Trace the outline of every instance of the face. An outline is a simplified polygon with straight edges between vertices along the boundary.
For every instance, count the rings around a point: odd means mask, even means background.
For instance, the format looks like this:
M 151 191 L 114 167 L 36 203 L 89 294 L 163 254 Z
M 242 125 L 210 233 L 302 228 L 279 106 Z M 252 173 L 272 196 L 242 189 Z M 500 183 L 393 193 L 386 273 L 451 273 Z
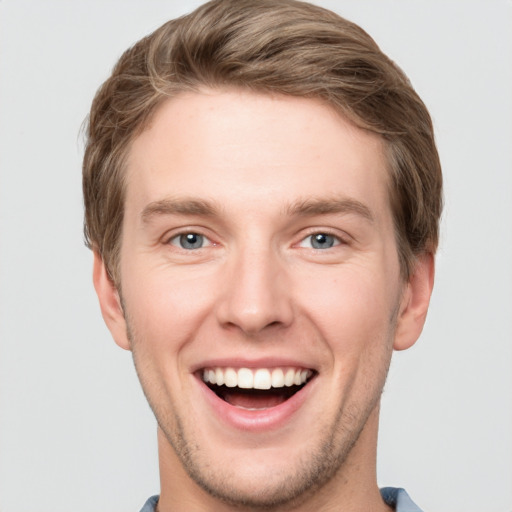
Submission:
M 122 312 L 115 291 L 97 260 L 95 280 L 105 318 L 118 344 L 133 351 L 136 368 L 169 450 L 186 470 L 187 477 L 227 503 L 270 506 L 293 500 L 348 474 L 348 468 L 364 467 L 376 439 L 378 404 L 394 344 L 403 348 L 414 341 L 422 327 L 411 328 L 406 316 L 414 304 L 410 284 L 401 281 L 387 186 L 387 173 L 383 145 L 378 138 L 351 125 L 327 107 L 313 100 L 230 91 L 207 91 L 179 96 L 160 107 L 149 128 L 133 142 L 127 165 L 126 199 L 120 264 Z

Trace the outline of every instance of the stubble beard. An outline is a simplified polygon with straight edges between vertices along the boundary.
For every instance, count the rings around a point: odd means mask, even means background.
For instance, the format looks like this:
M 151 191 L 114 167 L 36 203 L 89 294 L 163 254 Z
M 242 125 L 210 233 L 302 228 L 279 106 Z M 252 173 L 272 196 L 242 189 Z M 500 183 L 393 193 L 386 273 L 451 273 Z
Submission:
M 284 512 L 295 509 L 306 502 L 341 472 L 371 413 L 378 404 L 378 398 L 373 407 L 361 417 L 361 411 L 355 411 L 353 419 L 359 423 L 358 428 L 352 429 L 350 425 L 341 421 L 336 431 L 330 435 L 326 433 L 313 449 L 302 455 L 300 460 L 291 462 L 289 466 L 294 468 L 278 478 L 274 474 L 270 476 L 263 488 L 248 491 L 236 485 L 236 474 L 223 474 L 216 469 L 212 471 L 211 466 L 205 466 L 201 448 L 187 439 L 186 430 L 178 417 L 174 415 L 175 429 L 171 430 L 168 423 L 164 424 L 157 419 L 166 439 L 172 447 L 186 472 L 194 482 L 211 496 L 239 510 L 259 510 Z M 341 486 L 344 480 L 342 474 L 340 480 Z M 344 431 L 340 436 L 339 429 Z
M 338 474 L 341 474 L 340 483 L 344 480 L 342 473 L 350 454 L 368 421 L 371 414 L 379 405 L 390 363 L 391 345 L 390 338 L 382 341 L 390 348 L 380 356 L 386 359 L 379 366 L 379 376 L 368 375 L 369 382 L 374 381 L 369 398 L 364 404 L 356 403 L 340 409 L 330 427 L 324 428 L 316 445 L 288 466 L 295 468 L 277 479 L 273 474 L 265 486 L 257 490 L 248 491 L 236 486 L 236 474 L 224 473 L 217 468 L 212 469 L 211 464 L 206 464 L 201 447 L 191 439 L 183 420 L 173 408 L 166 406 L 170 403 L 150 391 L 159 388 L 148 378 L 152 373 L 144 370 L 144 362 L 140 360 L 138 347 L 144 345 L 144 340 L 138 338 L 125 308 L 126 324 L 136 371 L 149 404 L 166 439 L 176 454 L 186 472 L 193 481 L 211 496 L 226 504 L 241 510 L 260 510 L 284 512 L 295 508 L 306 502 Z M 394 324 L 390 330 L 394 332 Z

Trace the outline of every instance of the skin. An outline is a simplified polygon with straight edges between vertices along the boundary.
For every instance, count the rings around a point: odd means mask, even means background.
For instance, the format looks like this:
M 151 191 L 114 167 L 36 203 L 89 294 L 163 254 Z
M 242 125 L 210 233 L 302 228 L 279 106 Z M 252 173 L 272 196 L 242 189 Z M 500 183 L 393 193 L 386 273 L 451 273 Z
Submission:
M 326 106 L 314 100 L 223 90 L 180 95 L 161 106 L 147 129 L 134 141 L 127 163 L 127 187 L 120 262 L 121 295 L 108 277 L 102 259 L 95 253 L 94 281 L 105 320 L 117 344 L 132 351 L 141 383 L 158 421 L 161 492 L 158 512 L 177 511 L 281 510 L 317 510 L 378 511 L 389 510 L 378 493 L 375 470 L 379 402 L 393 349 L 406 349 L 416 341 L 424 324 L 433 282 L 433 258 L 429 255 L 419 257 L 409 282 L 402 282 L 387 190 L 388 178 L 382 140 L 355 127 Z M 305 398 L 291 415 L 267 428 L 243 429 L 229 422 L 207 401 L 196 370 L 212 359 L 244 364 L 265 361 L 269 366 L 286 358 L 315 371 L 315 378 L 303 389 Z M 203 245 L 196 249 L 182 248 L 180 234 L 202 234 Z M 312 234 L 329 234 L 328 244 L 313 246 Z

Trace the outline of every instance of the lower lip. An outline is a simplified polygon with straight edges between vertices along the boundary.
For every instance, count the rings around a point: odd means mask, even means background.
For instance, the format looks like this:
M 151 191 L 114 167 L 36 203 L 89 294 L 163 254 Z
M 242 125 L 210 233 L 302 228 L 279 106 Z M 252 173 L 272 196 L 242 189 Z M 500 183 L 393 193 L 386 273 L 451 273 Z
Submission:
M 216 395 L 202 380 L 198 379 L 201 389 L 207 401 L 217 416 L 226 424 L 236 429 L 255 432 L 278 429 L 286 424 L 292 417 L 303 405 L 315 384 L 316 378 L 314 378 L 305 386 L 284 402 L 276 406 L 264 409 L 253 410 L 245 409 L 231 405 Z

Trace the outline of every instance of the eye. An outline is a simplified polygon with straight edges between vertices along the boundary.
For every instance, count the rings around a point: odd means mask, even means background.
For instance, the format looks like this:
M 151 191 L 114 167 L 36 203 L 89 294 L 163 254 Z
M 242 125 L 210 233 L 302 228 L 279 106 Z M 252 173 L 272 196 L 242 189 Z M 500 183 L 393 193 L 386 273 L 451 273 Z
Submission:
M 300 244 L 301 247 L 310 247 L 314 249 L 328 249 L 338 245 L 341 243 L 339 238 L 333 235 L 326 233 L 314 233 L 303 240 Z
M 174 246 L 187 250 L 191 250 L 198 249 L 211 245 L 211 242 L 204 236 L 200 234 L 191 232 L 189 233 L 185 233 L 175 236 L 169 240 L 169 243 Z

